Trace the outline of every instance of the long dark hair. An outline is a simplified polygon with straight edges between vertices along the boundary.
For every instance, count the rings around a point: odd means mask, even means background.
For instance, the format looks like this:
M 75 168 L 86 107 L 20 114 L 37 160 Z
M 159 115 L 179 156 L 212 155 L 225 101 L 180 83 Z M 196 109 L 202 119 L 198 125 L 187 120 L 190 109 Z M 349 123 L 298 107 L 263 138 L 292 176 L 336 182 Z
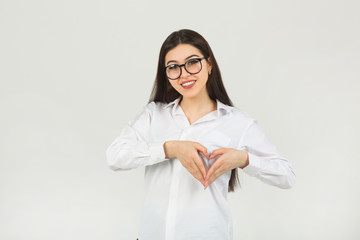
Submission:
M 197 48 L 202 53 L 205 58 L 210 60 L 212 68 L 206 86 L 210 98 L 214 101 L 218 100 L 223 103 L 233 107 L 233 105 L 224 87 L 220 71 L 214 55 L 207 41 L 198 33 L 194 31 L 186 29 L 176 31 L 169 35 L 162 45 L 160 50 L 156 77 L 149 102 L 154 101 L 164 103 L 170 103 L 181 96 L 170 84 L 165 72 L 165 57 L 168 52 L 180 44 L 189 44 Z M 237 184 L 239 184 L 237 169 L 237 167 L 231 171 L 231 175 L 229 183 L 228 191 L 233 192 Z

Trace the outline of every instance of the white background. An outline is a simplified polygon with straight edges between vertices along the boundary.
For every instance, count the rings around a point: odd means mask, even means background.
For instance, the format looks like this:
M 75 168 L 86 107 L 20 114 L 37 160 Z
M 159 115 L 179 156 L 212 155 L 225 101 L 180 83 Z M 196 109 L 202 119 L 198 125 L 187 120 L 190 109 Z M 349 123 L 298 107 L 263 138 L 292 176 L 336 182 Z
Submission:
M 235 105 L 257 119 L 270 140 L 293 164 L 298 181 L 292 190 L 282 190 L 265 184 L 240 172 L 242 187 L 229 196 L 234 222 L 234 239 L 269 240 L 308 239 L 359 239 L 360 204 L 360 126 L 360 69 L 359 1 L 299 1 L 281 0 L 266 1 L 165 1 L 65 0 L 61 1 L 35 0 L 0 0 L 0 239 L 8 240 L 107 240 L 136 239 L 138 230 L 142 203 L 144 168 L 123 172 L 110 171 L 105 160 L 105 150 L 120 132 L 125 123 L 140 113 L 148 100 L 155 75 L 159 50 L 162 43 L 171 32 L 184 28 L 196 30 L 206 38 L 212 47 L 222 72 L 225 86 Z

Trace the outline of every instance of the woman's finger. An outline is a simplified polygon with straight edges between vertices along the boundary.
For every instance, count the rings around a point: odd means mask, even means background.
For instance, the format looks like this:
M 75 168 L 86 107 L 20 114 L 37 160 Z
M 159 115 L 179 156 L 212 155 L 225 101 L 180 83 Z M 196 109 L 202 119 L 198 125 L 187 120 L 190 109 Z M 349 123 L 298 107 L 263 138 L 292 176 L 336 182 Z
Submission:
M 217 149 L 212 152 L 209 158 L 210 159 L 211 159 L 219 155 L 221 155 L 225 153 L 226 151 L 226 149 L 224 148 L 219 148 L 221 149 Z
M 205 187 L 209 186 L 210 185 L 215 181 L 222 175 L 227 171 L 222 170 L 224 169 L 220 167 L 218 168 L 217 168 L 213 174 L 211 176 L 209 180 L 205 182 Z
M 220 167 L 223 161 L 222 161 L 221 157 L 219 158 L 215 161 L 215 162 L 210 168 L 205 178 L 205 184 L 209 185 L 211 178 L 213 181 L 213 178 L 212 178 L 217 169 Z
M 194 162 L 193 161 L 191 167 L 187 168 L 187 169 L 193 177 L 194 177 L 204 185 L 205 185 L 205 178 L 203 174 L 200 170 L 196 163 Z
M 205 157 L 209 159 L 209 156 L 207 152 L 207 148 L 202 145 L 199 143 L 196 144 L 196 149 L 201 152 L 202 152 Z
M 207 181 L 205 181 L 205 186 L 204 190 L 205 189 L 215 181 L 227 171 L 224 167 L 223 165 L 218 165 L 216 169 L 214 167 L 214 170 L 210 176 L 209 177 Z
M 196 155 L 194 161 L 202 175 L 203 182 L 205 182 L 206 174 L 206 170 L 204 165 L 202 161 L 199 156 L 200 155 Z
M 206 181 L 208 185 L 212 184 L 217 179 L 226 172 L 226 169 L 224 168 L 224 164 L 219 164 L 219 166 L 215 167 L 217 168 L 213 170 L 215 171 L 210 175 L 208 180 Z

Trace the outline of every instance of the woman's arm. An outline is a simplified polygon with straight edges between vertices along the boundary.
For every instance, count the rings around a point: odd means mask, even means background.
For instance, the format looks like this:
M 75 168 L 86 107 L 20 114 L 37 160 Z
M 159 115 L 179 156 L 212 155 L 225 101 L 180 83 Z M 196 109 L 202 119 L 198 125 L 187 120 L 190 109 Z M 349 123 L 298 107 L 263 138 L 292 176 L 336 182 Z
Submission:
M 266 183 L 276 186 L 280 188 L 290 188 L 294 185 L 295 181 L 295 174 L 292 167 L 291 163 L 279 153 L 275 147 L 268 141 L 264 133 L 260 128 L 256 121 L 253 121 L 249 126 L 240 144 L 239 149 L 243 151 L 248 152 L 249 158 L 249 165 L 242 169 L 248 174 L 255 177 Z
M 163 147 L 163 143 L 154 143 L 150 142 L 150 133 L 152 113 L 156 103 L 151 103 L 146 106 L 145 111 L 132 121 L 129 122 L 124 128 L 121 133 L 108 148 L 106 152 L 107 162 L 111 169 L 116 170 L 127 170 L 143 166 L 155 164 L 166 160 Z

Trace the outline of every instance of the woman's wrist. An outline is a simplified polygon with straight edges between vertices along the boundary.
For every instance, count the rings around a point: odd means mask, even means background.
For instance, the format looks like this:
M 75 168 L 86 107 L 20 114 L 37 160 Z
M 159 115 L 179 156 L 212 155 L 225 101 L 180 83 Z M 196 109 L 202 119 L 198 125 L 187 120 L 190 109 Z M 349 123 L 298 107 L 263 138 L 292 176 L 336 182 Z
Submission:
M 241 151 L 240 150 L 241 154 L 241 165 L 238 167 L 242 169 L 248 166 L 249 164 L 249 156 L 247 152 Z
M 170 158 L 175 157 L 175 156 L 172 150 L 174 145 L 175 145 L 175 141 L 166 141 L 165 143 L 164 141 L 163 147 L 165 155 L 166 158 Z

